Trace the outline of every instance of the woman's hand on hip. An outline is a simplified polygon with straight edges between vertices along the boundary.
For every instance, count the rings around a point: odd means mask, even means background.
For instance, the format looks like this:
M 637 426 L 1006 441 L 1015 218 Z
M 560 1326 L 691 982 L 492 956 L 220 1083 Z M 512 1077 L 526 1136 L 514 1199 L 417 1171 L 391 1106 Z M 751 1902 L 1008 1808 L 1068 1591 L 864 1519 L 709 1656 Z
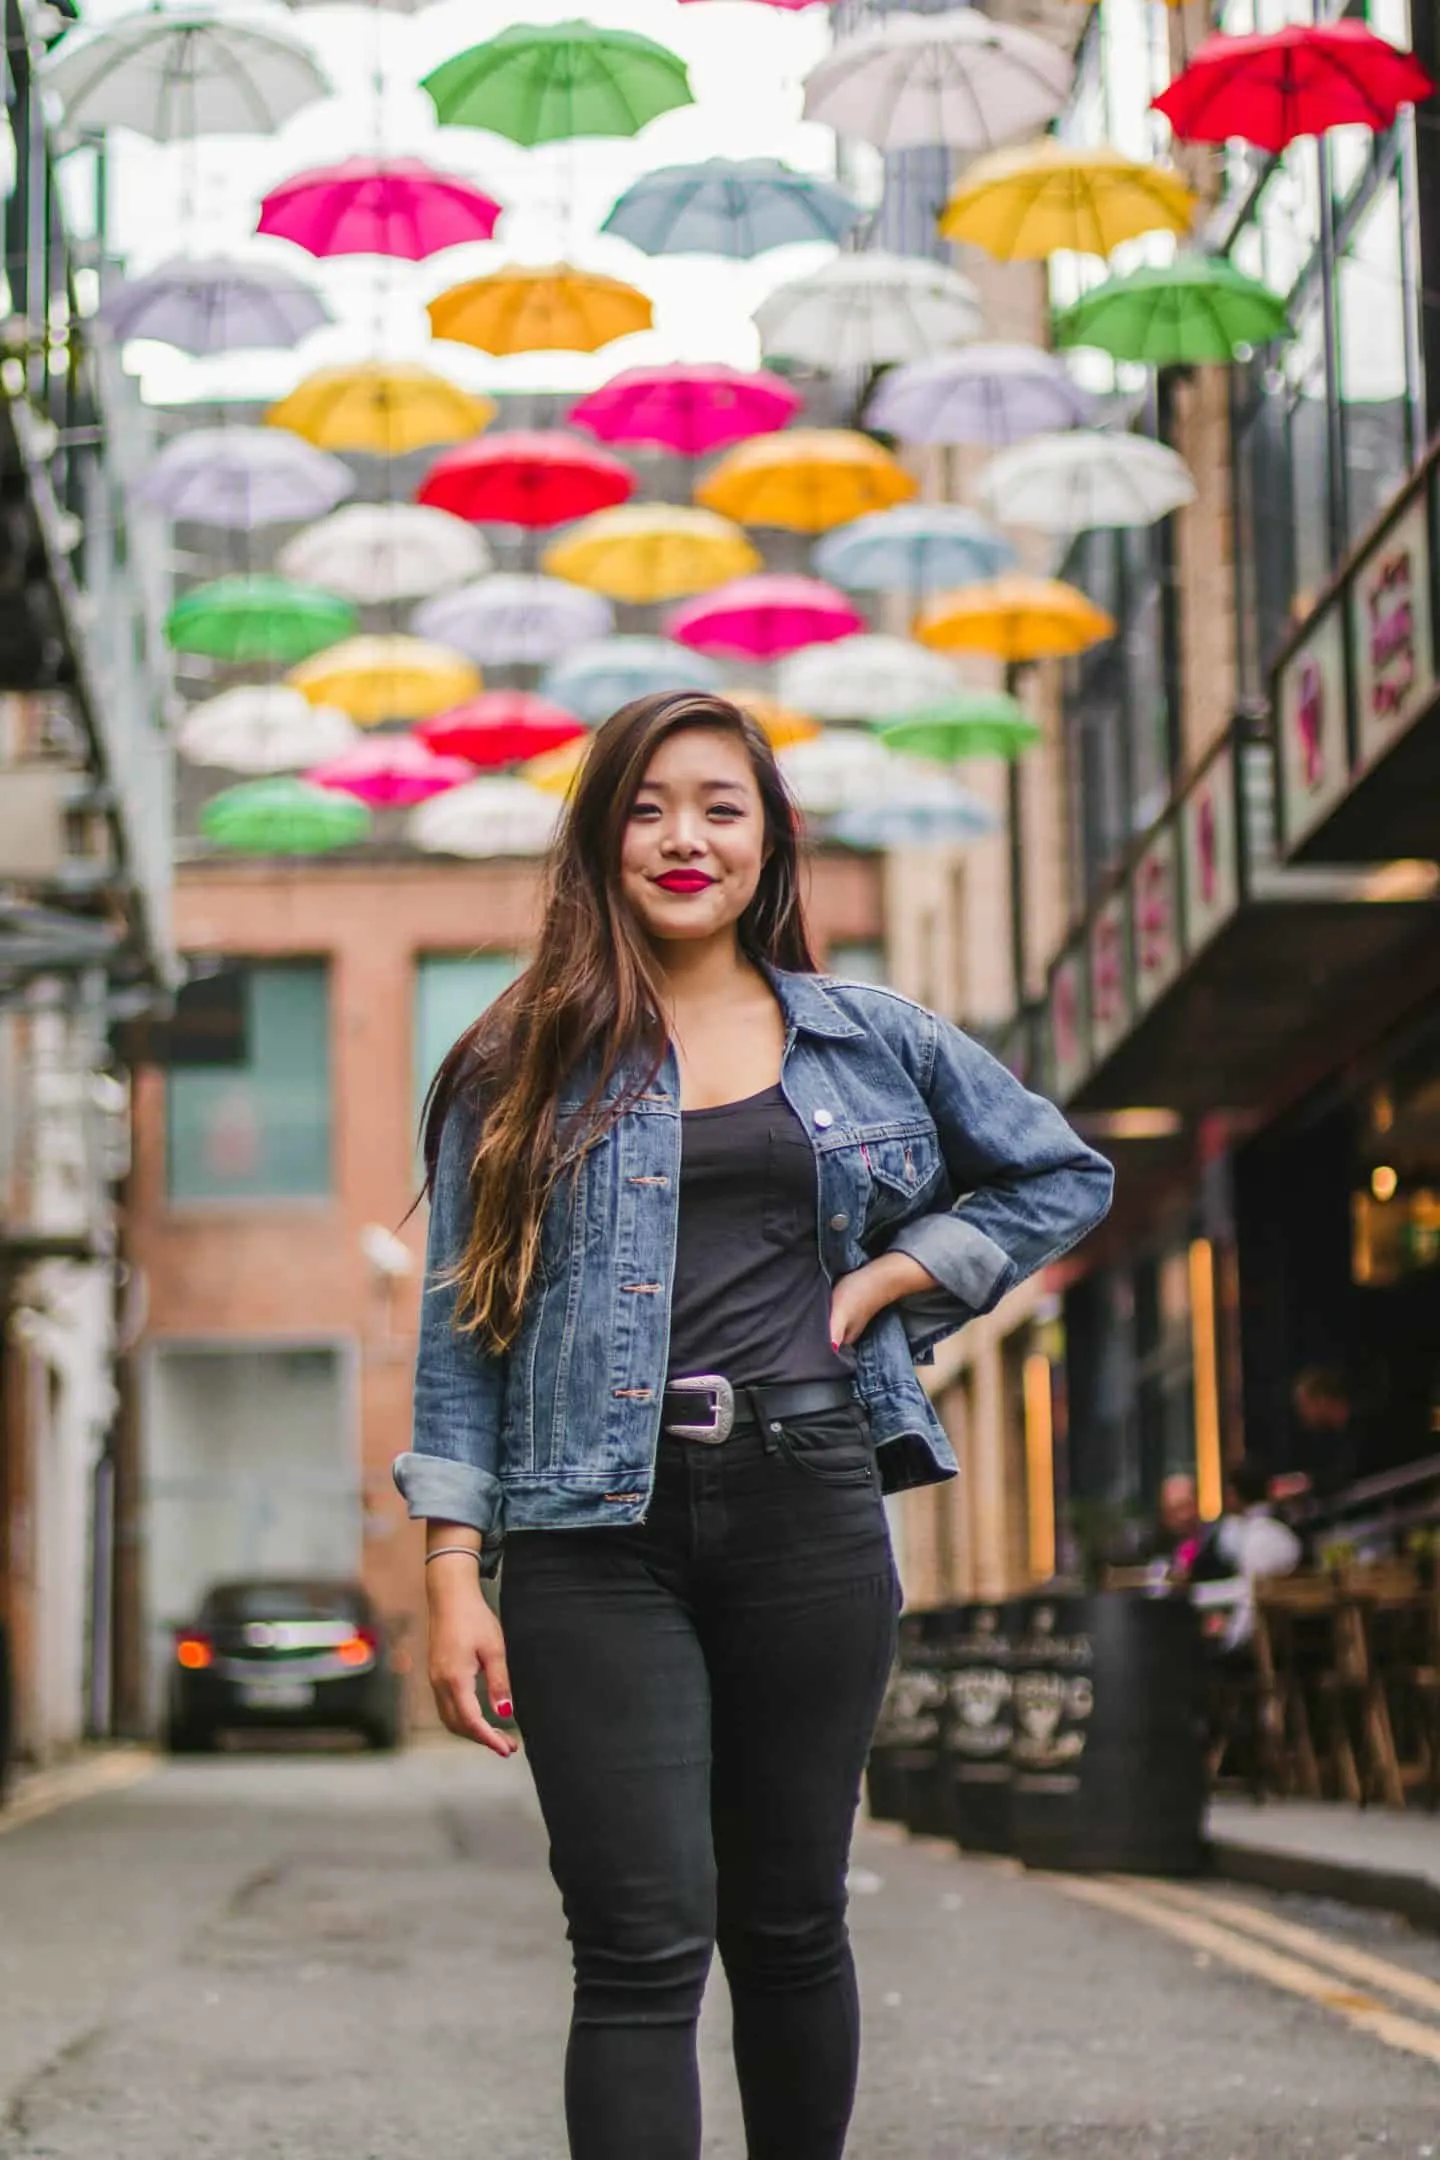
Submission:
M 485 1746 L 505 1758 L 515 1753 L 518 1745 L 516 1737 L 490 1724 L 482 1714 L 476 1685 L 477 1675 L 483 1675 L 489 1700 L 500 1717 L 510 1716 L 510 1691 L 502 1626 L 483 1596 L 474 1562 L 463 1555 L 446 1555 L 427 1567 L 428 1625 L 428 1676 L 441 1722 L 450 1732 Z
M 883 1255 L 836 1279 L 831 1289 L 830 1333 L 833 1348 L 854 1343 L 880 1311 L 902 1297 L 936 1287 L 935 1280 L 924 1267 L 904 1253 Z

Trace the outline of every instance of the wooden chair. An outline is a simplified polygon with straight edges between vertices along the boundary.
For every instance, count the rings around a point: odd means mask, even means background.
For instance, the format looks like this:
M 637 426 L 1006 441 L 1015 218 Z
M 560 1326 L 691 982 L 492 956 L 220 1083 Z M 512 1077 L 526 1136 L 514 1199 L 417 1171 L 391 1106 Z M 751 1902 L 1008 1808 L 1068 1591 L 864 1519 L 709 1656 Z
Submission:
M 1354 1602 L 1363 1675 L 1362 1748 L 1362 1801 L 1373 1799 L 1393 1807 L 1405 1807 L 1410 1788 L 1422 1792 L 1432 1809 L 1440 1799 L 1440 1602 L 1421 1586 L 1418 1569 L 1410 1562 L 1400 1560 L 1351 1565 L 1341 1573 L 1341 1590 Z
M 1255 1651 L 1260 1693 L 1261 1748 L 1267 1782 L 1279 1795 L 1360 1801 L 1363 1789 L 1357 1752 L 1365 1697 L 1364 1677 L 1355 1606 L 1330 1576 L 1299 1575 L 1261 1579 L 1255 1586 Z

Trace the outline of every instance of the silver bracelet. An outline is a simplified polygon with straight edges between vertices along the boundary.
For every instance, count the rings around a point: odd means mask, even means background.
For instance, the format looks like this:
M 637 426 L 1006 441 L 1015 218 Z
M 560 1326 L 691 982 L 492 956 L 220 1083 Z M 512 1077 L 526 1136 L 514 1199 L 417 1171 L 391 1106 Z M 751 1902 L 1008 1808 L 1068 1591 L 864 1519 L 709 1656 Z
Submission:
M 428 1566 L 433 1559 L 448 1554 L 467 1554 L 478 1562 L 481 1556 L 481 1548 L 447 1546 L 434 1549 L 425 1555 L 425 1565 Z

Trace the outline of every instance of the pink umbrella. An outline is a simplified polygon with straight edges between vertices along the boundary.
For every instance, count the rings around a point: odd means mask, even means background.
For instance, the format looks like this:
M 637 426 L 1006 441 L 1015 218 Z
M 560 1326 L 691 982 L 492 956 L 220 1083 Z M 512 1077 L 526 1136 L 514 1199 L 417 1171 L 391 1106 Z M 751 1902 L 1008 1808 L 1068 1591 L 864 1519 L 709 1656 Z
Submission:
M 864 628 L 864 620 L 842 594 L 824 582 L 802 576 L 761 574 L 735 580 L 674 610 L 665 625 L 668 636 L 694 649 L 718 656 L 765 660 L 778 658 L 809 645 L 834 641 Z
M 461 758 L 436 754 L 409 733 L 377 736 L 310 771 L 305 777 L 318 786 L 346 793 L 375 808 L 410 807 L 474 778 L 474 766 Z
M 317 257 L 367 253 L 416 261 L 450 247 L 491 238 L 502 207 L 469 180 L 436 170 L 417 158 L 379 159 L 356 157 L 325 167 L 304 171 L 281 183 L 263 199 L 257 231 L 285 238 Z
M 556 430 L 512 430 L 474 439 L 442 454 L 424 475 L 417 500 L 475 523 L 510 523 L 533 529 L 578 519 L 625 501 L 634 490 L 635 476 L 617 459 L 581 439 Z
M 655 445 L 687 458 L 697 458 L 753 436 L 781 429 L 801 408 L 802 397 L 777 375 L 762 371 L 746 372 L 721 364 L 698 363 L 628 369 L 579 401 L 571 410 L 569 420 L 605 441 Z

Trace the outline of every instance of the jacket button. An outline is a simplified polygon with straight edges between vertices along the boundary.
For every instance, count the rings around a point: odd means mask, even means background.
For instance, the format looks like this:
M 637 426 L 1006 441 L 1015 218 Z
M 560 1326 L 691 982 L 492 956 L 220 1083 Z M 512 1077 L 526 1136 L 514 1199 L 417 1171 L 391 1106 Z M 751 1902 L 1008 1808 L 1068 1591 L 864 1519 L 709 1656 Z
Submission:
M 828 1108 L 818 1108 L 813 1112 L 812 1123 L 818 1130 L 827 1130 L 834 1122 L 834 1115 Z
M 849 1216 L 844 1213 L 837 1213 L 829 1219 L 829 1228 L 833 1231 L 842 1232 L 849 1227 Z

